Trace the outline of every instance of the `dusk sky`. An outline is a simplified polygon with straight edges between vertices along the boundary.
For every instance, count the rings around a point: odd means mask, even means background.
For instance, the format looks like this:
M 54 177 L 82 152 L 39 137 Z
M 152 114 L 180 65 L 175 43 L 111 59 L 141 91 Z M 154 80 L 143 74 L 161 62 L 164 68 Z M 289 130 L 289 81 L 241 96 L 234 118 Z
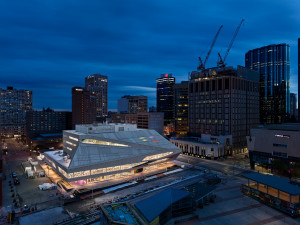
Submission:
M 196 69 L 198 65 L 198 56 L 205 57 L 214 36 L 220 26 L 224 25 L 206 67 L 216 66 L 218 52 L 224 55 L 236 28 L 243 17 L 245 20 L 235 41 L 227 59 L 227 66 L 244 65 L 245 53 L 249 50 L 271 44 L 286 43 L 290 45 L 290 82 L 291 92 L 297 93 L 297 40 L 300 36 L 300 0 L 260 0 L 244 1 L 238 0 L 214 1 L 210 0 L 180 1 L 170 0 L 146 1 L 69 1 L 55 0 L 29 1 L 1 1 L 0 6 L 0 58 L 0 89 L 10 85 L 17 89 L 33 90 L 33 105 L 36 110 L 45 107 L 66 110 L 71 110 L 71 87 L 76 86 L 84 86 L 84 77 L 96 73 L 107 75 L 109 80 L 108 93 L 108 106 L 110 110 L 117 108 L 117 100 L 125 94 L 149 96 L 148 106 L 156 105 L 156 79 L 163 73 L 172 73 L 177 82 L 188 79 L 188 73 Z

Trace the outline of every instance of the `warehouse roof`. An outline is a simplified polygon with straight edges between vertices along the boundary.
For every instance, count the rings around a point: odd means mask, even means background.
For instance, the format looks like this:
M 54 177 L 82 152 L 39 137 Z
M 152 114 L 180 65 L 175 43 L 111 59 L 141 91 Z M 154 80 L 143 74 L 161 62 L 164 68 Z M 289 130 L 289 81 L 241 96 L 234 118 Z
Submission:
M 290 182 L 290 180 L 278 177 L 277 176 L 267 175 L 259 173 L 250 173 L 242 175 L 247 178 L 262 184 L 267 185 L 274 188 L 284 192 L 288 193 L 292 195 L 296 195 L 300 194 L 300 186 L 296 184 Z

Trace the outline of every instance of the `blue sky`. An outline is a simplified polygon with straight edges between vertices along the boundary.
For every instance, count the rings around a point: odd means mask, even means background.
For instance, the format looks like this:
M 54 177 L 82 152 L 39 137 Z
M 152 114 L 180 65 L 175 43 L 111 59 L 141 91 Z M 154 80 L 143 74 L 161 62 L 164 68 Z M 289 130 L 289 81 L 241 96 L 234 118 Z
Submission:
M 214 1 L 199 0 L 181 1 L 177 0 L 125 1 L 61 1 L 55 0 L 29 1 L 0 1 L 0 8 L 0 87 L 13 86 L 18 89 L 27 89 L 33 91 L 33 102 L 34 108 L 50 107 L 56 109 L 71 110 L 71 87 L 76 86 L 84 86 L 84 77 L 96 73 L 103 74 L 109 76 L 108 99 L 109 109 L 117 109 L 117 99 L 126 94 L 136 95 L 140 93 L 149 97 L 149 106 L 156 104 L 155 80 L 161 73 L 172 73 L 177 82 L 187 80 L 189 72 L 196 70 L 198 63 L 198 56 L 204 57 L 220 24 L 224 26 L 208 61 L 207 66 L 215 66 L 218 52 L 224 54 L 236 28 L 242 18 L 246 19 L 227 58 L 227 65 L 244 65 L 245 54 L 248 50 L 271 44 L 286 43 L 290 45 L 291 81 L 291 92 L 297 92 L 297 40 L 300 36 L 300 2 L 296 0 L 281 1 L 275 0 L 260 0 L 244 1 L 238 0 Z

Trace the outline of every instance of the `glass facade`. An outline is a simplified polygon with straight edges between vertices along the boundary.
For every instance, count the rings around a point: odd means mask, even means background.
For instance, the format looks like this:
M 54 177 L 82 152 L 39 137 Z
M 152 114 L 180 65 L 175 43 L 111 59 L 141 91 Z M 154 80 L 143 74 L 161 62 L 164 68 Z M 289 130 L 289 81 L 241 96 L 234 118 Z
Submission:
M 299 110 L 300 102 L 300 97 L 299 99 L 300 93 L 299 95 L 300 91 L 300 38 L 298 38 L 298 108 Z M 298 110 L 298 123 L 300 120 L 300 114 Z
M 164 121 L 165 125 L 172 122 L 173 120 L 173 89 L 175 82 L 175 78 L 171 76 L 173 75 L 171 74 L 162 74 L 161 77 L 156 80 L 157 90 L 157 112 L 163 112 L 164 114 Z
M 85 78 L 85 88 L 89 91 L 93 93 L 96 97 L 96 112 L 97 118 L 102 118 L 107 116 L 107 91 L 108 81 L 108 77 L 103 75 L 98 74 L 94 74 Z
M 290 108 L 290 49 L 289 45 L 285 44 L 279 44 L 277 45 L 271 45 L 252 50 L 246 53 L 245 60 L 245 64 L 246 68 L 256 71 L 260 74 L 260 124 L 266 124 L 283 123 L 289 118 Z

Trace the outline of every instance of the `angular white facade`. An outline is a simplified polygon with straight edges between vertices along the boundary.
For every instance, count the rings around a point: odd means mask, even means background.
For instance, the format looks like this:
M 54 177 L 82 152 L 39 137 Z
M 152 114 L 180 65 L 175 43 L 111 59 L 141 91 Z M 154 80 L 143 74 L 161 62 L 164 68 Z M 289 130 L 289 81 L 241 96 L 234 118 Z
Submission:
M 117 179 L 132 175 L 136 172 L 147 171 L 155 168 L 156 164 L 178 156 L 180 152 L 179 149 L 154 130 L 141 129 L 137 129 L 135 124 L 97 124 L 95 125 L 77 125 L 75 130 L 64 131 L 63 136 L 63 150 L 45 152 L 45 158 L 55 171 L 63 177 L 67 182 L 78 181 L 84 181 L 84 183 Z

